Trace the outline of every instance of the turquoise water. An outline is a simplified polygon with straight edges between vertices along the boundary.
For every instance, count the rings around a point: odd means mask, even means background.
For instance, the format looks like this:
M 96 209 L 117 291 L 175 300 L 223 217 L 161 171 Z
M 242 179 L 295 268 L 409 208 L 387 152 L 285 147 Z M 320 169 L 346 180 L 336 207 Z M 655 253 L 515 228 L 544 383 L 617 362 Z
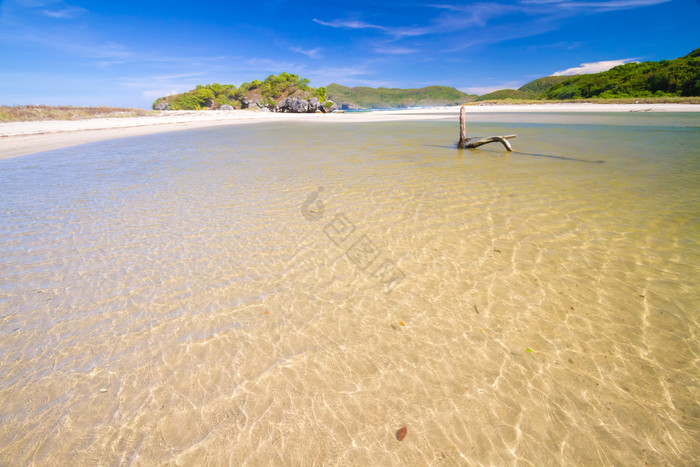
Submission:
M 493 144 L 471 151 L 456 150 L 456 121 L 337 124 L 274 123 L 224 127 L 109 141 L 0 161 L 0 464 L 81 465 L 135 463 L 426 465 L 488 464 L 583 465 L 692 464 L 700 452 L 698 309 L 700 302 L 700 118 L 699 114 L 473 115 L 469 135 L 518 134 L 512 154 Z M 395 432 L 406 425 L 407 437 L 398 442 Z

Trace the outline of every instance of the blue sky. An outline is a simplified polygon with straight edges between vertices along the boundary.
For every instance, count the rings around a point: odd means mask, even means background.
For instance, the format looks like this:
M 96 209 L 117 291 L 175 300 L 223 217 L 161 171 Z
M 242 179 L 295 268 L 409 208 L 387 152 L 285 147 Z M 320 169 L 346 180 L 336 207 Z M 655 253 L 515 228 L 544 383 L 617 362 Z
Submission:
M 529 0 L 461 2 L 447 0 L 405 1 L 299 1 L 275 0 L 212 2 L 129 0 L 93 1 L 67 0 L 5 0 L 0 2 L 0 104 L 109 105 L 148 108 L 157 97 L 190 89 L 197 84 L 214 83 L 238 84 L 284 71 L 308 78 L 315 87 L 335 82 L 350 86 L 419 87 L 442 84 L 478 94 L 506 87 L 516 88 L 535 78 L 558 73 L 571 73 L 576 69 L 594 72 L 628 61 L 662 60 L 685 55 L 700 45 L 700 0 Z

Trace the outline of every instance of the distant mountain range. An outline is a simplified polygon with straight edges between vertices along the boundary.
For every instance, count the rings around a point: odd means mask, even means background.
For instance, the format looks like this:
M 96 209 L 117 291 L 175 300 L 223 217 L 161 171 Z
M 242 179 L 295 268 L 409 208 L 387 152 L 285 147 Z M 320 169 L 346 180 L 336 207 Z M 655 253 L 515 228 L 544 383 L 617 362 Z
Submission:
M 352 88 L 333 83 L 325 87 L 327 97 L 345 109 L 374 108 L 399 108 L 433 106 L 458 105 L 473 101 L 478 97 L 462 92 L 452 87 L 438 86 L 432 86 L 416 89 L 354 87 Z

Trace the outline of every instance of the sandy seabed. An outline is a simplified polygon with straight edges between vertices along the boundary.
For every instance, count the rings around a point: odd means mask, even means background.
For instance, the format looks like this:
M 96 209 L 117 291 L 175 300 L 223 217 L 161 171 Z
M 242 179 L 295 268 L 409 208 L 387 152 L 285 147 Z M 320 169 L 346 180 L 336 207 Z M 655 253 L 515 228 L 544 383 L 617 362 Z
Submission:
M 493 144 L 470 152 L 456 150 L 458 108 L 316 115 L 195 112 L 132 119 L 131 128 L 53 133 L 74 142 L 104 130 L 106 137 L 129 136 L 128 131 L 196 128 L 185 120 L 199 117 L 199 125 L 216 127 L 110 140 L 0 161 L 0 465 L 549 465 L 580 466 L 695 465 L 700 457 L 700 314 L 700 225 L 699 112 L 650 111 L 645 105 L 611 114 L 612 106 L 528 106 L 469 106 L 468 135 L 518 133 L 512 154 Z M 105 121 L 31 123 L 44 130 L 61 125 L 105 125 Z M 399 428 L 408 427 L 404 441 L 396 439 Z
M 20 156 L 92 142 L 135 136 L 216 126 L 234 125 L 276 121 L 347 123 L 386 121 L 439 120 L 452 117 L 458 118 L 460 107 L 439 107 L 433 108 L 324 114 L 301 114 L 256 112 L 244 110 L 224 111 L 165 111 L 155 116 L 95 119 L 72 121 L 45 121 L 0 123 L 0 159 Z M 612 112 L 700 112 L 700 106 L 691 104 L 540 104 L 518 105 L 483 105 L 476 104 L 467 106 L 470 114 L 493 114 L 571 112 L 605 113 Z

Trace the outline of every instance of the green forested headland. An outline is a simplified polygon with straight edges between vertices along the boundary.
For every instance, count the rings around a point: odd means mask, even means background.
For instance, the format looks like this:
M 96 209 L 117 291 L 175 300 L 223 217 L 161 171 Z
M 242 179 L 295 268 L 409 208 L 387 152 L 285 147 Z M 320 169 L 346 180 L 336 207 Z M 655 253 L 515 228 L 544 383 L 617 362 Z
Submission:
M 350 107 L 365 108 L 399 108 L 425 106 L 450 105 L 457 105 L 473 101 L 477 96 L 464 93 L 452 87 L 438 86 L 431 86 L 418 89 L 411 89 L 356 87 L 352 88 L 333 83 L 325 87 L 328 98 L 336 102 Z
M 608 71 L 595 74 L 579 75 L 572 77 L 553 86 L 544 93 L 544 98 L 553 100 L 564 99 L 595 98 L 658 97 L 680 96 L 685 97 L 700 96 L 700 48 L 683 57 L 655 62 L 629 63 L 615 67 Z
M 509 89 L 500 90 L 480 96 L 477 100 L 481 101 L 509 99 L 533 99 L 556 100 L 636 98 L 659 97 L 685 97 L 700 96 L 700 49 L 696 49 L 688 55 L 671 60 L 653 61 L 623 64 L 601 73 L 567 76 L 552 76 L 539 79 L 526 84 L 517 90 Z
M 231 84 L 216 84 L 198 85 L 195 89 L 179 94 L 159 98 L 153 104 L 153 108 L 157 110 L 194 110 L 215 109 L 228 105 L 235 109 L 248 108 L 254 103 L 261 107 L 273 107 L 286 97 L 316 97 L 322 103 L 326 100 L 325 87 L 313 88 L 309 86 L 309 80 L 294 74 L 282 73 L 278 75 L 270 75 L 264 81 L 256 80 L 245 82 L 237 87 Z

